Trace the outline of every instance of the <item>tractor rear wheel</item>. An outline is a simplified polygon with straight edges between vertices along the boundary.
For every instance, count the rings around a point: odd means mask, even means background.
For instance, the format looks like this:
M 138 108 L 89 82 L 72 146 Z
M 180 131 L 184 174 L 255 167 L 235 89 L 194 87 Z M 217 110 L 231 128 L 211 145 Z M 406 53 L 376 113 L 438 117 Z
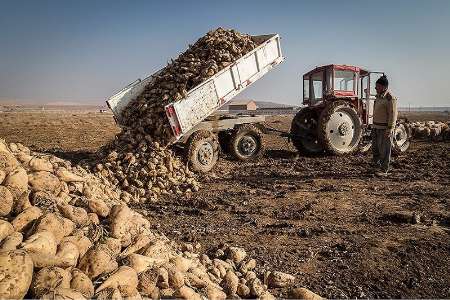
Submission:
M 294 117 L 292 121 L 291 126 L 290 132 L 292 136 L 291 139 L 293 144 L 297 151 L 303 154 L 309 155 L 322 153 L 324 149 L 321 143 L 319 142 L 317 134 L 318 126 L 318 112 L 315 110 L 308 107 L 305 107 L 298 112 Z
M 326 150 L 334 154 L 342 155 L 351 153 L 357 150 L 362 134 L 362 122 L 355 109 L 346 101 L 336 101 L 327 106 L 322 112 L 319 121 L 319 128 L 318 132 L 319 140 Z
M 397 123 L 395 128 L 393 136 L 393 148 L 392 146 L 393 154 L 397 155 L 407 151 L 410 145 L 410 134 L 408 134 L 408 131 L 405 125 L 401 123 Z

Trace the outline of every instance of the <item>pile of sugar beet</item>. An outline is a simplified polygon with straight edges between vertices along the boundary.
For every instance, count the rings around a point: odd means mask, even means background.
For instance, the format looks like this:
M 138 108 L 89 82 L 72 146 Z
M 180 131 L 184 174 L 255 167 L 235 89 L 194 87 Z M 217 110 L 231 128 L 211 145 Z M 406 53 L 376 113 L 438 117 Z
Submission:
M 170 148 L 170 143 L 173 135 L 164 110 L 165 105 L 183 98 L 189 90 L 206 80 L 236 60 L 255 48 L 257 44 L 251 36 L 236 31 L 219 28 L 209 32 L 192 45 L 182 54 L 157 73 L 141 94 L 131 101 L 124 110 L 120 118 L 122 131 L 112 143 L 103 149 L 103 162 L 97 163 L 93 170 L 97 176 L 120 188 L 122 200 L 126 202 L 138 202 L 155 201 L 162 196 L 168 194 L 182 195 L 198 190 L 200 186 L 194 175 L 180 158 L 176 157 Z
M 168 298 L 201 299 L 251 298 L 274 299 L 268 289 L 290 287 L 296 278 L 291 275 L 276 271 L 264 271 L 258 267 L 256 260 L 249 258 L 243 248 L 224 246 L 209 256 L 203 253 L 200 244 L 179 244 L 155 231 L 151 221 L 129 207 L 131 201 L 155 201 L 159 195 L 166 193 L 182 194 L 195 191 L 198 187 L 195 177 L 172 153 L 164 136 L 151 131 L 157 127 L 139 122 L 136 116 L 136 124 L 123 131 L 112 144 L 103 150 L 104 155 L 100 162 L 90 166 L 73 165 L 67 161 L 45 153 L 37 153 L 20 144 L 8 143 L 0 139 L 0 299 L 42 298 L 47 299 L 77 299 Z M 246 37 L 235 32 L 217 29 L 196 43 L 205 47 L 220 46 L 207 41 L 214 35 Z M 291 296 L 295 298 L 320 299 L 317 295 L 304 288 L 291 289 Z M 153 114 L 149 111 L 138 116 L 150 118 L 162 117 L 159 112 Z M 180 57 L 167 68 L 180 62 Z M 209 51 L 214 55 L 226 52 Z M 215 66 L 208 63 L 209 68 L 215 70 Z M 217 70 L 224 66 L 223 60 Z

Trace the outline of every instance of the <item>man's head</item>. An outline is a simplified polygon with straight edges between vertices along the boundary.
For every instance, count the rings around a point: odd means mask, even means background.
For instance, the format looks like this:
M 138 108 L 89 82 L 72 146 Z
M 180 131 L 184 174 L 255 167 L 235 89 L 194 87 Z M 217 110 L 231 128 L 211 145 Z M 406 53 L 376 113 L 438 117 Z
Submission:
M 375 88 L 378 94 L 381 94 L 387 90 L 389 83 L 387 77 L 384 75 L 383 74 L 376 82 L 376 86 Z

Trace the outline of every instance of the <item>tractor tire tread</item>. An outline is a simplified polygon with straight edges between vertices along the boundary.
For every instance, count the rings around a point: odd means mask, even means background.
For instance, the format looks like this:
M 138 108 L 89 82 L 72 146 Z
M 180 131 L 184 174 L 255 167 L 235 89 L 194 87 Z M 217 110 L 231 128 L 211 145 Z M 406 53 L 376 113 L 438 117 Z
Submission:
M 321 114 L 319 118 L 319 123 L 318 136 L 319 140 L 325 148 L 327 152 L 337 155 L 343 155 L 355 153 L 359 148 L 359 142 L 361 139 L 362 133 L 361 129 L 359 134 L 358 141 L 353 148 L 349 151 L 344 152 L 334 148 L 326 137 L 326 124 L 330 119 L 332 115 L 339 106 L 344 106 L 345 108 L 352 109 L 354 113 L 358 118 L 360 120 L 359 125 L 361 128 L 361 121 L 358 114 L 355 109 L 351 106 L 349 102 L 345 101 L 335 101 L 325 107 Z
M 319 154 L 323 152 L 323 150 L 317 151 L 313 151 L 304 145 L 301 138 L 291 138 L 291 141 L 293 145 L 300 154 L 307 155 L 315 155 Z M 291 123 L 290 133 L 293 134 L 298 134 L 299 129 L 297 127 L 297 119 L 299 119 L 301 115 L 302 116 L 308 113 L 312 113 L 313 111 L 310 107 L 305 107 L 300 110 L 294 117 Z

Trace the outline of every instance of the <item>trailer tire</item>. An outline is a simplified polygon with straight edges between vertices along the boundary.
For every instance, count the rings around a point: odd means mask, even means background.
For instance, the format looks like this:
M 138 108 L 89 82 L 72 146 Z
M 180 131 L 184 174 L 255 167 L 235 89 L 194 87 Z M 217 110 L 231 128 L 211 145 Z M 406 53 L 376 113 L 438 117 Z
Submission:
M 216 163 L 218 159 L 220 148 L 217 136 L 209 131 L 205 131 L 201 130 L 193 133 L 190 137 L 187 144 L 187 155 L 188 165 L 190 169 L 195 172 L 202 173 L 208 172 L 213 168 Z
M 249 124 L 245 124 L 236 126 L 230 138 L 229 145 L 229 152 L 232 156 L 241 161 L 247 161 L 258 158 L 263 155 L 264 151 L 264 146 L 262 133 L 260 129 L 253 125 Z

